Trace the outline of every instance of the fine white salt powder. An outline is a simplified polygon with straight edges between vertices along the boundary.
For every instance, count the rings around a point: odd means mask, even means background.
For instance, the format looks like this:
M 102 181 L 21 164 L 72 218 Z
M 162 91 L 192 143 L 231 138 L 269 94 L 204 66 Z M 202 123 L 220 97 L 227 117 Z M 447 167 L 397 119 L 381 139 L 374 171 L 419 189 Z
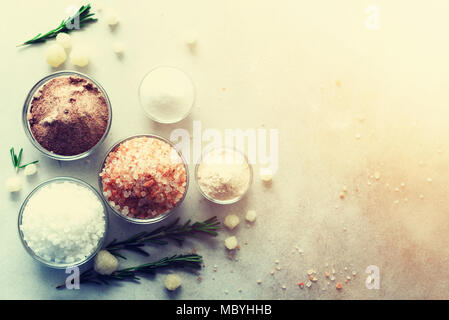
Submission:
M 194 102 L 194 88 L 191 79 L 183 72 L 176 68 L 170 67 L 158 67 L 146 75 L 141 84 L 139 92 L 142 106 L 147 115 L 154 120 L 163 123 L 172 123 L 180 121 L 188 115 Z
M 230 201 L 243 195 L 249 187 L 251 179 L 251 174 L 249 165 L 244 156 L 240 153 L 234 150 L 225 148 L 221 148 L 213 150 L 205 155 L 198 166 L 197 176 L 197 180 L 202 191 L 210 198 L 222 201 Z
M 94 192 L 81 184 L 74 182 L 59 182 L 55 181 L 40 188 L 29 200 L 24 210 L 20 228 L 23 234 L 25 242 L 34 253 L 46 261 L 53 263 L 68 264 L 75 264 L 83 260 L 95 251 L 105 232 L 105 212 L 102 204 Z

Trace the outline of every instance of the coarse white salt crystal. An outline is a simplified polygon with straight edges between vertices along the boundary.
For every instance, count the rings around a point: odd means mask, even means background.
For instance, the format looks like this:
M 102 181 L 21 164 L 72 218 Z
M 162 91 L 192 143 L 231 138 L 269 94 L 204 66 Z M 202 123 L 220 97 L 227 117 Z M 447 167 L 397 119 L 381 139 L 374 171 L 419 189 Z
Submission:
M 72 49 L 72 50 L 70 54 L 70 61 L 73 65 L 81 67 L 85 67 L 89 64 L 90 54 L 90 49 L 85 46 L 77 46 Z
M 93 253 L 97 247 L 100 238 L 104 235 L 106 225 L 103 205 L 94 192 L 85 186 L 75 182 L 52 182 L 43 186 L 34 193 L 29 200 L 24 210 L 20 227 L 25 241 L 34 253 L 48 262 L 58 262 L 69 264 L 80 262 Z
M 182 279 L 179 275 L 175 274 L 168 274 L 164 282 L 165 286 L 168 290 L 173 291 L 180 287 L 182 283 Z
M 36 174 L 37 170 L 37 168 L 36 164 L 31 164 L 27 165 L 24 169 L 24 175 L 27 176 L 31 176 L 35 174 Z
M 233 214 L 226 216 L 225 221 L 224 219 L 224 224 L 229 230 L 233 230 L 240 222 L 240 221 L 239 217 Z
M 63 48 L 67 49 L 71 47 L 71 37 L 69 34 L 62 32 L 60 33 L 58 33 L 56 37 L 56 42 L 62 46 Z
M 46 60 L 49 65 L 55 68 L 59 66 L 63 63 L 64 63 L 67 57 L 66 53 L 64 49 L 61 45 L 57 43 L 52 43 L 47 49 L 45 53 L 46 57 Z
M 249 222 L 254 222 L 256 219 L 257 215 L 255 210 L 249 210 L 246 215 L 245 219 Z
M 8 178 L 6 182 L 6 188 L 8 191 L 9 192 L 16 192 L 20 191 L 22 186 L 22 182 L 20 178 L 16 176 L 15 176 Z
M 101 250 L 96 256 L 94 260 L 94 268 L 97 273 L 104 275 L 109 275 L 113 273 L 113 272 L 117 270 L 119 262 L 117 258 L 108 251 L 106 250 Z M 81 260 L 82 259 L 82 255 L 77 257 Z
M 232 236 L 225 239 L 225 246 L 228 250 L 232 250 L 236 248 L 238 245 L 238 241 L 236 237 L 234 236 Z

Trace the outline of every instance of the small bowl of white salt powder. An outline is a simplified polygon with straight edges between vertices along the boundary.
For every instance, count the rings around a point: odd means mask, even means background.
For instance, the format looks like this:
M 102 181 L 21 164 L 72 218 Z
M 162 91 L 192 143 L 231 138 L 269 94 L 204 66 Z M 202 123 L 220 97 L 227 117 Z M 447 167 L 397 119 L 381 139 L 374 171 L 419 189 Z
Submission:
M 244 154 L 237 150 L 225 147 L 226 148 L 216 148 L 204 153 L 195 168 L 195 178 L 201 194 L 207 199 L 215 203 L 222 204 L 229 204 L 234 203 L 242 199 L 249 189 L 252 183 L 253 175 L 252 167 L 249 163 L 247 158 Z
M 195 101 L 195 88 L 192 79 L 183 71 L 177 68 L 168 66 L 159 66 L 149 71 L 143 78 L 139 87 L 139 99 L 142 109 L 149 118 L 157 122 L 165 124 L 175 123 L 180 121 L 187 117 L 190 113 Z
M 36 260 L 47 266 L 58 269 L 77 266 L 85 263 L 95 256 L 102 246 L 106 235 L 108 224 L 108 217 L 106 208 L 101 196 L 94 188 L 85 182 L 75 178 L 67 177 L 58 177 L 44 182 L 35 188 L 26 198 L 20 210 L 18 224 L 20 238 L 27 252 Z

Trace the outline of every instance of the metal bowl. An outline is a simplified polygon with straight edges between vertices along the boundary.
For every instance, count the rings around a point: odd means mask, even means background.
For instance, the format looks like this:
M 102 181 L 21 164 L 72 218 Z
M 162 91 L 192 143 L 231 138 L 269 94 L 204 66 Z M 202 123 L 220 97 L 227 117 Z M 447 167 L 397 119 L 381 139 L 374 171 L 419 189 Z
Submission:
M 104 201 L 99 192 L 93 187 L 89 184 L 79 179 L 70 177 L 58 177 L 45 181 L 40 184 L 35 188 L 31 192 L 26 198 L 23 203 L 20 209 L 18 220 L 18 230 L 21 241 L 24 247 L 30 256 L 41 263 L 49 267 L 57 269 L 62 269 L 79 266 L 87 262 L 93 258 L 101 249 L 103 245 L 106 238 L 109 222 L 107 211 Z M 60 183 L 62 182 L 69 182 L 76 183 L 85 187 L 91 191 L 95 194 L 102 205 L 104 213 L 105 225 L 105 229 L 103 235 L 99 240 L 96 249 L 88 256 L 84 259 L 77 261 L 73 263 L 58 263 L 51 261 L 49 261 L 39 256 L 29 247 L 24 238 L 24 235 L 21 229 L 22 220 L 24 211 L 29 201 L 36 192 L 46 185 L 54 183 Z
M 101 192 L 100 192 L 104 200 L 108 205 L 109 208 L 119 217 L 129 222 L 136 224 L 144 225 L 157 223 L 164 220 L 170 216 L 171 216 L 175 209 L 179 207 L 184 200 L 186 196 L 188 190 L 189 184 L 189 174 L 188 165 L 185 159 L 180 151 L 177 151 L 177 153 L 180 157 L 183 163 L 186 173 L 186 183 L 185 190 L 183 196 L 173 208 L 169 211 L 165 213 L 159 215 L 153 218 L 147 219 L 143 219 L 135 218 L 127 216 L 120 212 L 110 205 L 108 200 L 103 193 L 102 177 L 101 179 L 100 175 L 103 169 L 107 159 L 110 153 L 114 151 L 118 146 L 124 142 L 135 138 L 142 137 L 148 137 L 158 139 L 168 144 L 175 150 L 176 149 L 173 143 L 167 139 L 163 137 L 157 135 L 151 134 L 137 134 L 123 139 L 115 143 L 108 151 L 99 169 L 98 174 L 98 181 Z
M 93 153 L 105 140 L 109 132 L 112 121 L 112 109 L 110 100 L 105 90 L 98 82 L 86 75 L 75 71 L 58 71 L 47 76 L 38 81 L 32 88 L 26 97 L 22 113 L 22 120 L 24 129 L 27 136 L 33 145 L 43 154 L 53 159 L 65 161 L 69 161 L 81 159 L 86 157 Z M 28 115 L 32 100 L 36 93 L 44 84 L 57 77 L 69 76 L 74 75 L 88 80 L 95 84 L 105 98 L 108 108 L 109 117 L 106 129 L 101 139 L 90 149 L 80 154 L 68 156 L 63 155 L 59 155 L 48 150 L 43 147 L 39 143 L 34 137 L 31 130 L 28 119 Z

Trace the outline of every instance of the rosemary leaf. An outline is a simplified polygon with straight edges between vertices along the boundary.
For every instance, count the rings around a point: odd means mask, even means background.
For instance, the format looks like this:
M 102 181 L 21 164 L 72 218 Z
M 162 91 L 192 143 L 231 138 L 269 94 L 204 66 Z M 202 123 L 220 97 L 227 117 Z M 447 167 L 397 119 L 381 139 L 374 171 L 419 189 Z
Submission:
M 128 281 L 139 282 L 140 278 L 137 276 L 140 274 L 145 275 L 150 274 L 154 274 L 163 269 L 172 268 L 182 268 L 201 269 L 202 263 L 202 256 L 195 254 L 186 254 L 184 255 L 175 255 L 170 257 L 166 257 L 156 261 L 136 266 L 115 271 L 110 275 L 101 275 L 97 273 L 91 268 L 84 272 L 80 276 L 80 283 L 93 283 L 99 285 L 109 285 L 111 281 Z M 65 288 L 65 283 L 57 286 L 56 289 L 61 289 Z
M 63 32 L 67 33 L 77 29 L 73 27 L 75 22 L 79 22 L 79 28 L 82 28 L 88 24 L 97 21 L 97 19 L 93 17 L 95 13 L 90 13 L 91 6 L 90 4 L 84 5 L 72 16 L 62 21 L 57 28 L 51 30 L 44 34 L 39 33 L 34 37 L 27 41 L 17 46 L 22 46 L 27 45 L 44 42 L 52 38 L 56 37 L 58 33 Z
M 141 232 L 123 241 L 117 242 L 115 239 L 104 248 L 114 255 L 119 256 L 116 251 L 123 250 L 131 250 L 147 256 L 146 251 L 140 249 L 142 246 L 150 244 L 157 245 L 164 245 L 168 244 L 168 240 L 176 241 L 181 246 L 187 237 L 196 237 L 200 234 L 203 234 L 214 237 L 218 235 L 216 231 L 220 230 L 220 223 L 216 217 L 213 217 L 202 222 L 196 222 L 191 225 L 191 220 L 189 220 L 183 224 L 179 224 L 179 219 L 177 219 L 172 223 L 166 226 L 159 227 L 151 232 Z

